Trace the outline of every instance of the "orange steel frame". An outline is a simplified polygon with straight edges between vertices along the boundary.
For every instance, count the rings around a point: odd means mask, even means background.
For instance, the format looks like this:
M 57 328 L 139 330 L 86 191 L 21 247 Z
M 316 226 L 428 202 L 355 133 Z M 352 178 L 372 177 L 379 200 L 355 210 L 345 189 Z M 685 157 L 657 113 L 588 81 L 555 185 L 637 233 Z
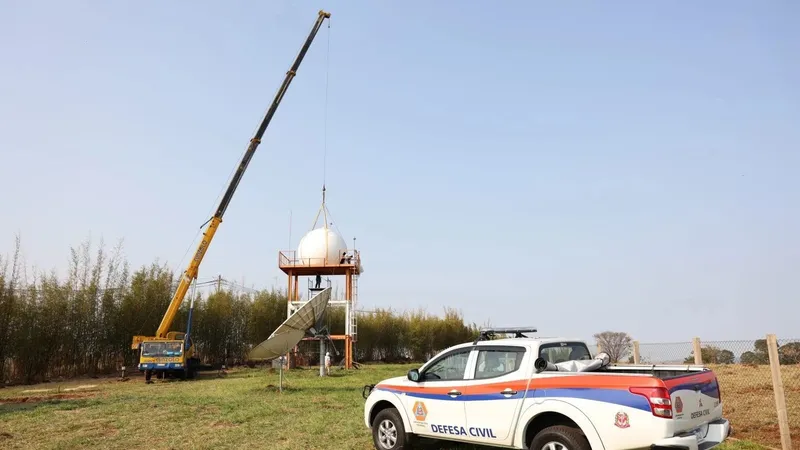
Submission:
M 302 260 L 295 258 L 295 251 L 280 251 L 278 257 L 278 266 L 288 276 L 288 287 L 287 296 L 288 302 L 299 301 L 299 276 L 315 276 L 319 274 L 325 276 L 345 276 L 345 299 L 349 304 L 350 315 L 355 314 L 352 303 L 353 285 L 353 276 L 359 274 L 360 260 L 360 252 L 356 250 L 348 250 L 347 255 L 352 257 L 351 261 L 340 264 L 338 260 L 332 264 L 327 260 L 319 264 L 312 265 L 310 260 L 303 264 Z M 352 334 L 330 335 L 332 340 L 345 340 L 345 368 L 350 370 L 353 366 L 353 344 L 358 340 L 353 338 Z M 289 367 L 293 367 L 291 355 L 288 355 Z M 315 338 L 305 338 L 302 340 L 319 340 Z M 349 327 L 346 318 L 345 328 Z

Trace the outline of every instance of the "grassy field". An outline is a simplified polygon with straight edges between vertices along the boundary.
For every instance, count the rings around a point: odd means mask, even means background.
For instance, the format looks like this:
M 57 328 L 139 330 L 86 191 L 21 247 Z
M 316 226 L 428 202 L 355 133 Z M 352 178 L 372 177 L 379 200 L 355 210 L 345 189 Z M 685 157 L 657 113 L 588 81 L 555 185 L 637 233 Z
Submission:
M 215 372 L 203 374 L 201 379 L 189 382 L 161 381 L 146 386 L 138 377 L 125 382 L 109 379 L 93 379 L 0 389 L 0 449 L 135 448 L 230 448 L 265 447 L 279 449 L 372 449 L 371 434 L 362 424 L 363 405 L 361 386 L 392 376 L 402 375 L 412 366 L 376 365 L 353 371 L 335 370 L 329 378 L 319 378 L 317 369 L 290 371 L 286 376 L 283 393 L 278 392 L 278 373 L 263 369 L 236 369 L 221 377 Z M 731 418 L 740 439 L 751 433 L 764 443 L 774 445 L 777 441 L 774 407 L 771 416 L 765 412 L 771 407 L 772 392 L 757 383 L 746 389 L 737 385 L 745 379 L 763 379 L 761 374 L 738 374 L 731 368 L 720 368 L 727 417 Z M 724 450 L 754 450 L 762 447 L 747 441 L 731 441 Z M 754 400 L 740 401 L 738 396 L 751 393 Z M 800 402 L 795 389 L 795 402 Z
M 752 440 L 770 446 L 780 448 L 780 441 L 772 382 L 769 366 L 746 366 L 738 365 L 709 366 L 716 372 L 720 383 L 725 416 L 731 421 L 735 434 L 739 438 Z M 794 449 L 800 449 L 800 365 L 782 366 L 781 371 L 785 392 L 793 445 Z

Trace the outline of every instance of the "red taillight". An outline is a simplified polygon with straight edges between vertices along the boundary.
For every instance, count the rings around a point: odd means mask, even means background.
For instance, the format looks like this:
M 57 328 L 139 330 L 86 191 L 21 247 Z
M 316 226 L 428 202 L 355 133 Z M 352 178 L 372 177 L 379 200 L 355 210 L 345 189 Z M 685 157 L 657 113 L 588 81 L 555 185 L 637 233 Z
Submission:
M 669 393 L 667 389 L 663 387 L 632 387 L 629 389 L 632 393 L 644 396 L 648 400 L 653 415 L 662 418 L 672 418 L 672 405 Z

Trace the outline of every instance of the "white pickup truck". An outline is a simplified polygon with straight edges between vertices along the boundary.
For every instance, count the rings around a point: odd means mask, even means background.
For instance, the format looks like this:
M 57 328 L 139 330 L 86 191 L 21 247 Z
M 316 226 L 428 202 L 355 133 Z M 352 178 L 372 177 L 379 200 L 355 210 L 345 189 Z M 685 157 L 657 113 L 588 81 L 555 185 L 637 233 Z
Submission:
M 693 365 L 611 365 L 605 352 L 592 357 L 585 342 L 573 339 L 528 337 L 523 334 L 536 331 L 532 328 L 484 329 L 476 341 L 453 346 L 439 353 L 419 369 L 410 370 L 406 376 L 391 378 L 365 387 L 364 423 L 371 429 L 375 448 L 381 450 L 397 450 L 413 448 L 422 441 L 456 441 L 488 446 L 539 450 L 640 449 L 661 450 L 707 450 L 724 441 L 730 433 L 729 421 L 722 417 L 721 393 L 715 373 L 706 367 Z M 501 334 L 513 334 L 512 338 L 493 339 Z

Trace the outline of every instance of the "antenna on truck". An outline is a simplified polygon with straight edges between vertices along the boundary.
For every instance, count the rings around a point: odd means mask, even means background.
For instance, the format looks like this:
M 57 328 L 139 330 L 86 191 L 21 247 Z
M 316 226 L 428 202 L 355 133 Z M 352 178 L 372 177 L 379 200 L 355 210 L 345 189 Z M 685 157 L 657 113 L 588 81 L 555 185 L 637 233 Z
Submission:
M 537 331 L 536 327 L 509 327 L 505 328 L 486 328 L 480 329 L 480 333 L 473 343 L 473 345 L 476 344 L 480 341 L 490 340 L 494 336 L 498 334 L 514 334 L 514 338 L 525 338 L 524 333 L 536 333 Z

